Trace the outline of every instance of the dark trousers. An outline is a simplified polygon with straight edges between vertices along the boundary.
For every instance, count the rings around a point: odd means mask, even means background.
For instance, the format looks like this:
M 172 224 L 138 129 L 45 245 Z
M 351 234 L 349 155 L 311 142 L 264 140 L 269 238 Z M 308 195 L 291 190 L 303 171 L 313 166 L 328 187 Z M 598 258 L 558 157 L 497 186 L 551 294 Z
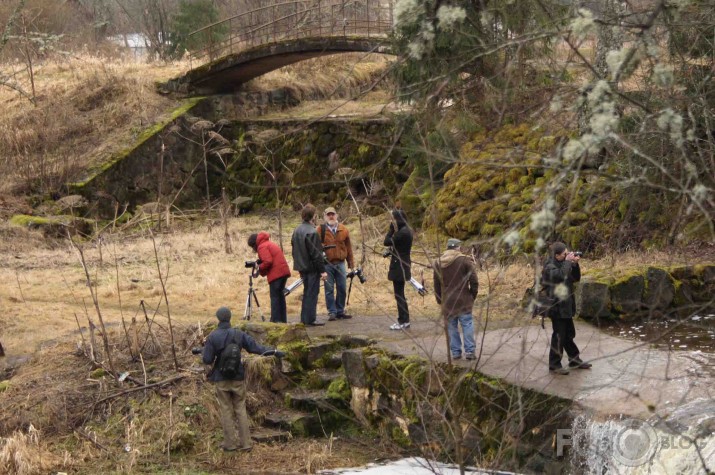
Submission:
M 579 357 L 580 352 L 574 341 L 575 335 L 575 327 L 572 318 L 551 318 L 553 331 L 551 339 L 551 345 L 549 355 L 549 369 L 561 368 L 561 362 L 564 350 L 566 351 L 570 362 Z
M 300 272 L 300 275 L 303 280 L 304 291 L 303 296 L 301 310 L 301 322 L 304 324 L 310 324 L 316 321 L 317 311 L 317 305 L 320 288 L 320 274 L 313 272 L 308 273 L 304 272 Z
M 269 287 L 271 307 L 271 316 L 270 321 L 274 323 L 287 323 L 287 315 L 286 300 L 283 291 L 286 285 L 288 277 L 284 277 L 275 280 L 269 283 Z
M 393 285 L 394 293 L 397 305 L 398 313 L 398 324 L 407 323 L 410 321 L 408 305 L 406 300 L 404 291 L 405 289 L 405 281 L 393 281 Z

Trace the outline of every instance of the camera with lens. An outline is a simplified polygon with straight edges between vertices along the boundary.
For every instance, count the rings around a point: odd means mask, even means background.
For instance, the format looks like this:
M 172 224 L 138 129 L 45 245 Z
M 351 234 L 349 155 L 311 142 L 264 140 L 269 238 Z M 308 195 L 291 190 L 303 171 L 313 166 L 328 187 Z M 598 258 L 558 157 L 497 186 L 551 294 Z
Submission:
M 383 258 L 388 258 L 392 256 L 392 248 L 385 248 L 387 249 L 383 250 L 382 255 Z
M 583 256 L 583 252 L 579 251 L 574 251 L 573 253 L 575 257 L 581 257 Z
M 260 265 L 262 261 L 259 259 L 258 259 L 254 261 L 245 261 L 245 268 L 256 268 Z
M 191 352 L 193 355 L 197 355 L 202 354 L 203 350 L 203 347 L 195 347 L 191 349 Z
M 357 267 L 357 268 L 347 273 L 346 277 L 351 279 L 354 277 L 358 277 L 359 280 L 361 284 L 364 284 L 367 280 L 367 279 L 361 267 Z

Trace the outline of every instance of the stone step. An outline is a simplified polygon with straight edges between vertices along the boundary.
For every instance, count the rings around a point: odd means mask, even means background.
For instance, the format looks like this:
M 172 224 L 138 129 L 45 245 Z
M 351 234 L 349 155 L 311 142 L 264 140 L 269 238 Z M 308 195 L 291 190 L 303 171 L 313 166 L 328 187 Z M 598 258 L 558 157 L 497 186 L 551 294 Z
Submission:
M 325 434 L 323 425 L 317 415 L 300 411 L 283 408 L 281 408 L 266 415 L 264 419 L 264 424 L 277 428 L 276 430 L 288 431 L 294 437 L 323 437 Z
M 329 398 L 325 389 L 310 390 L 302 389 L 297 389 L 292 391 L 286 392 L 290 407 L 296 410 L 310 412 L 318 410 L 329 410 L 335 406 L 334 402 Z
M 259 427 L 251 430 L 251 438 L 257 442 L 263 443 L 270 442 L 285 442 L 289 440 L 292 436 L 290 432 L 283 430 L 279 430 L 271 428 Z
M 312 420 L 315 416 L 309 413 L 283 408 L 278 408 L 278 409 L 267 414 L 264 418 L 264 425 L 271 427 L 275 427 L 290 430 L 296 424 L 306 420 Z

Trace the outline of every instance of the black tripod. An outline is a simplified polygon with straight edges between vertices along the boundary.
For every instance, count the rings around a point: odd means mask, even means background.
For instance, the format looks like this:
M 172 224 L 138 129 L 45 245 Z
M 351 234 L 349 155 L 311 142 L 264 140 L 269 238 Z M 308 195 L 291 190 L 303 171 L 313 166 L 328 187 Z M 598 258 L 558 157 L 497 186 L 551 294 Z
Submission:
M 262 321 L 266 321 L 263 313 L 255 291 L 253 286 L 253 282 L 254 274 L 257 270 L 257 268 L 254 268 L 249 275 L 249 286 L 246 300 L 243 320 L 250 320 L 253 312 L 253 303 L 255 300 L 255 305 L 258 309 Z

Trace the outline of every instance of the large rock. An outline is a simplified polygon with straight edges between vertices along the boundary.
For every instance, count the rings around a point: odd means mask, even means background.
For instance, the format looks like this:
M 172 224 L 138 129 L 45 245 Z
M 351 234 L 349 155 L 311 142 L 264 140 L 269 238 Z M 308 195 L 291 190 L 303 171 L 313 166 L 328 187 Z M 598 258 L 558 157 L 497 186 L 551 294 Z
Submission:
M 673 279 L 665 270 L 653 267 L 649 267 L 646 272 L 645 281 L 645 286 L 643 296 L 643 304 L 652 310 L 666 310 L 672 303 L 675 296 L 675 287 Z
M 624 278 L 614 283 L 610 288 L 612 309 L 621 314 L 627 315 L 635 313 L 642 309 L 642 297 L 645 285 L 645 278 L 641 275 L 633 275 Z
M 363 362 L 363 352 L 361 349 L 346 350 L 342 354 L 342 365 L 351 388 L 364 388 L 368 387 L 368 380 Z
M 576 298 L 577 312 L 580 317 L 586 319 L 592 319 L 607 318 L 611 317 L 610 306 L 611 301 L 608 284 L 601 282 L 584 279 L 580 283 L 576 288 Z

